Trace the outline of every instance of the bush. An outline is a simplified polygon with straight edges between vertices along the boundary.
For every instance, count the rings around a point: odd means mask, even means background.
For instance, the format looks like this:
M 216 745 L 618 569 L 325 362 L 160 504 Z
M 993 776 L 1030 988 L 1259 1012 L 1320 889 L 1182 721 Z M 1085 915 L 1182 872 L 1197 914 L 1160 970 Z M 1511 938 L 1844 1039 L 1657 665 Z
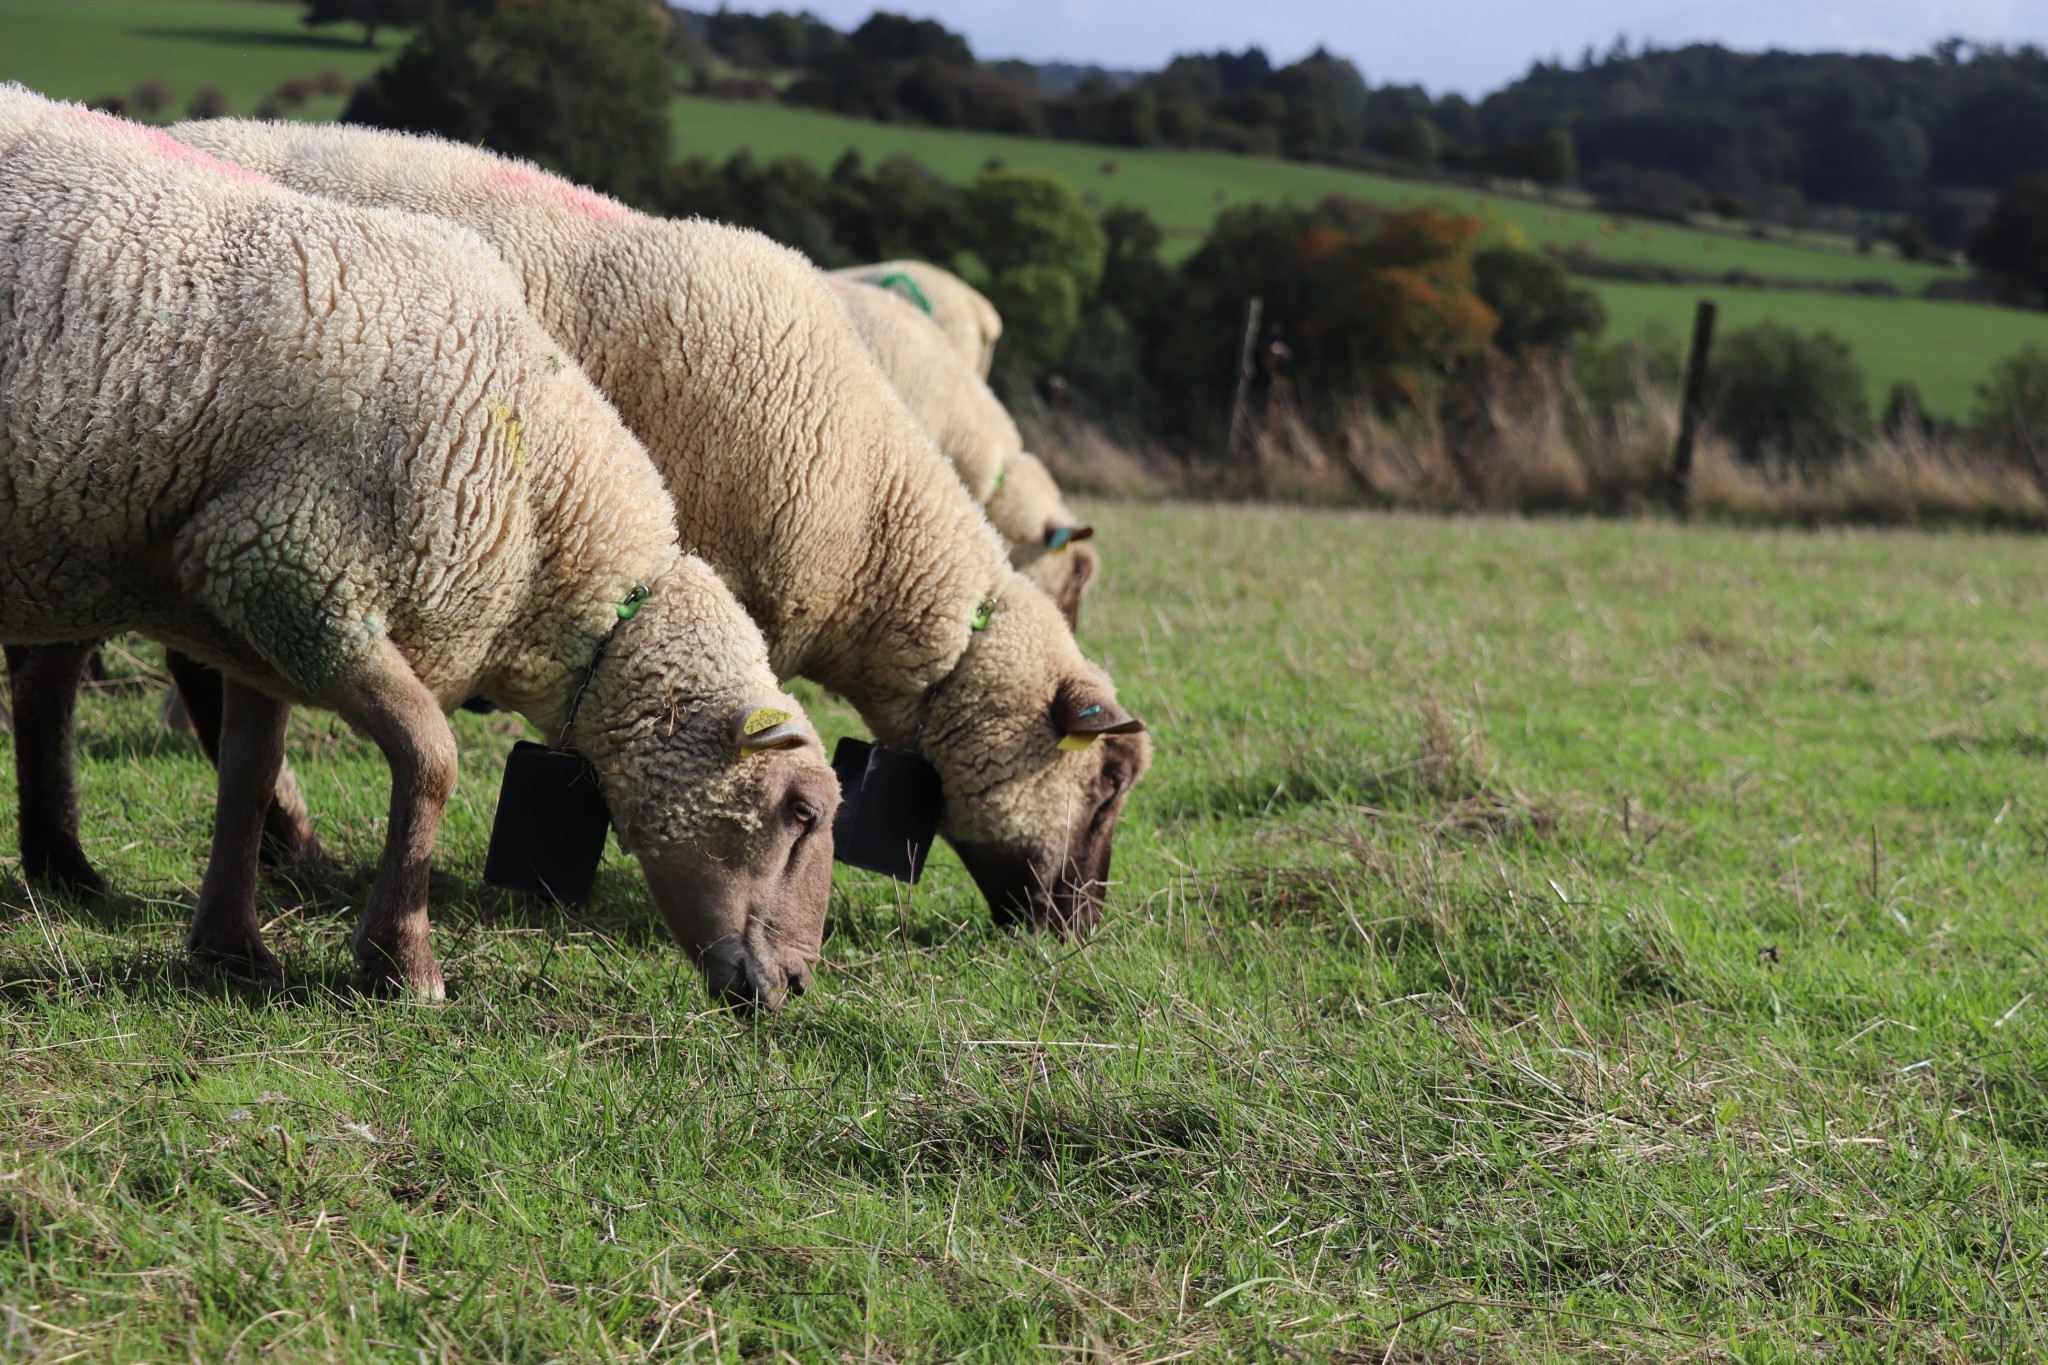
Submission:
M 1510 355 L 1566 346 L 1576 337 L 1595 335 L 1606 325 L 1606 311 L 1599 297 L 1587 289 L 1575 287 L 1558 263 L 1530 252 L 1508 248 L 1493 248 L 1475 253 L 1472 263 L 1477 292 L 1500 320 L 1494 343 Z
M 188 103 L 186 113 L 189 119 L 208 119 L 224 117 L 229 114 L 229 104 L 224 94 L 215 87 L 207 86 L 197 90 Z
M 432 9 L 400 56 L 357 89 L 343 114 L 344 121 L 436 134 L 530 159 L 598 189 L 644 204 L 654 198 L 669 169 L 669 77 L 664 26 L 641 0 L 451 0 Z
M 1095 293 L 1104 269 L 1108 242 L 1095 216 L 1071 184 L 1050 173 L 1033 170 L 991 170 L 978 177 L 963 194 L 964 221 L 974 251 L 988 271 L 983 288 L 1016 334 L 1007 333 L 1002 353 L 1005 387 L 1011 390 L 1060 362 L 1080 325 L 1082 303 Z
M 2005 280 L 2022 291 L 2038 297 L 2048 295 L 2048 172 L 2019 176 L 2002 192 L 1990 213 L 1971 236 L 1968 247 L 1969 260 L 1981 270 Z
M 1979 389 L 1979 404 L 1976 419 L 1981 439 L 2000 457 L 2031 470 L 2038 476 L 2048 473 L 2048 355 L 2033 345 L 1998 363 L 1987 381 Z
M 1748 462 L 1822 466 L 1834 463 L 1868 430 L 1868 414 L 1864 374 L 1852 359 L 1847 345 L 1827 332 L 1804 335 L 1782 325 L 1768 322 L 1726 336 L 1712 357 L 1708 380 L 1709 403 L 1714 425 Z

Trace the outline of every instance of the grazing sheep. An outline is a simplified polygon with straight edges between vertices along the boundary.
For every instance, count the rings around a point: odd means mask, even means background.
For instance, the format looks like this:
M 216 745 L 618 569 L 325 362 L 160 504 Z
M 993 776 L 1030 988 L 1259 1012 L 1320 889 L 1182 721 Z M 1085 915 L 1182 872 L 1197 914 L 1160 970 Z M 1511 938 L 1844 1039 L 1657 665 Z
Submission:
M 327 706 L 383 749 L 394 778 L 386 849 L 354 939 L 366 984 L 439 998 L 444 984 L 428 940 L 428 859 L 457 768 L 446 711 L 475 694 L 514 709 L 588 758 L 626 849 L 639 858 L 659 909 L 718 994 L 771 1006 L 804 984 L 829 897 L 834 777 L 797 705 L 779 690 L 761 637 L 708 565 L 679 551 L 668 497 L 642 451 L 599 394 L 525 311 L 517 286 L 482 241 L 449 225 L 302 197 L 139 125 L 0 86 L 0 643 L 42 645 L 140 630 L 226 674 L 216 830 L 188 942 L 197 954 L 275 973 L 256 912 L 256 839 L 277 779 L 290 705 Z
M 956 350 L 975 369 L 977 376 L 985 380 L 991 372 L 994 348 L 1003 331 L 1000 314 L 985 296 L 949 271 L 922 261 L 900 260 L 834 271 L 837 277 L 885 289 L 915 305 L 936 324 Z
M 1098 919 L 1116 821 L 1127 793 L 1150 759 L 1142 724 L 1121 710 L 1108 675 L 1084 660 L 1052 601 L 1008 566 L 998 537 L 869 359 L 828 284 L 806 259 L 751 232 L 707 223 L 659 221 L 530 166 L 446 141 L 362 129 L 224 120 L 179 126 L 177 136 L 299 188 L 348 200 L 440 214 L 485 236 L 526 283 L 528 305 L 613 401 L 667 481 L 684 544 L 714 564 L 764 631 L 778 675 L 803 674 L 850 700 L 880 742 L 922 754 L 937 768 L 946 799 L 942 827 L 1000 918 L 1067 932 Z
M 1071 517 L 1045 466 L 1024 452 L 1021 434 L 1003 406 L 920 311 L 895 293 L 837 278 L 832 281 L 864 345 L 896 392 L 940 450 L 1005 542 L 1011 563 L 1052 597 L 1072 627 L 1077 621 L 1081 593 L 1097 567 L 1094 548 L 1082 544 L 1093 532 Z

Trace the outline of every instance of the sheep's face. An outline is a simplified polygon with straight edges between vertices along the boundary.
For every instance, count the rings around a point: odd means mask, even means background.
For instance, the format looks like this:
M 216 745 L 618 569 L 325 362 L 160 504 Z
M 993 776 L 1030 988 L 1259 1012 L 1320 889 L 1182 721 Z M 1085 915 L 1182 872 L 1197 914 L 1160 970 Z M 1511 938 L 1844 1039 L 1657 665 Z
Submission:
M 1048 599 L 1013 576 L 985 630 L 977 635 L 953 676 L 935 691 L 924 726 L 924 753 L 938 770 L 945 790 L 944 831 L 1001 921 L 1064 934 L 1084 932 L 1098 923 L 1109 874 L 1115 828 L 1131 789 L 1149 764 L 1150 746 L 1141 723 L 1120 708 L 1107 677 L 1081 659 Z
M 642 613 L 656 619 L 623 624 L 595 673 L 572 737 L 596 767 L 621 845 L 639 860 L 655 904 L 674 936 L 699 965 L 711 995 L 735 1005 L 773 1010 L 806 988 L 821 944 L 831 885 L 832 826 L 840 791 L 821 744 L 797 703 L 774 687 L 763 657 L 733 678 L 705 678 L 712 659 L 732 656 L 724 641 L 705 639 L 706 617 L 655 611 L 652 600 Z

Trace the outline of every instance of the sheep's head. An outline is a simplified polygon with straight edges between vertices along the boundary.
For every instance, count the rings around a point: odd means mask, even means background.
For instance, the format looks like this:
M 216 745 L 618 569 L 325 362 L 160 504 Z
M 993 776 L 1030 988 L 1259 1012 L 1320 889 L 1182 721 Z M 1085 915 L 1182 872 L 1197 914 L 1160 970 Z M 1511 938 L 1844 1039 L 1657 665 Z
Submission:
M 1005 467 L 1001 482 L 987 503 L 987 516 L 1004 538 L 1011 563 L 1054 601 L 1072 629 L 1077 626 L 1081 596 L 1100 565 L 1096 550 L 1088 542 L 1094 534 L 1093 526 L 1083 525 L 1069 509 L 1047 468 L 1027 451 L 1014 456 Z
M 595 766 L 621 845 L 639 860 L 662 918 L 700 967 L 711 995 L 735 1004 L 772 1010 L 805 989 L 820 948 L 831 885 L 832 827 L 839 787 L 815 733 L 797 702 L 782 692 L 769 668 L 761 635 L 702 562 L 687 560 L 657 583 L 632 617 L 620 622 L 593 673 L 569 738 Z
M 945 794 L 943 831 L 986 896 L 998 920 L 1063 934 L 1085 932 L 1098 922 L 1108 880 L 1115 827 L 1129 792 L 1149 764 L 1150 746 L 1142 724 L 1122 709 L 1106 674 L 1083 660 L 1049 599 L 1017 575 L 1011 575 L 953 673 L 931 691 L 923 723 L 921 750 L 939 771 Z

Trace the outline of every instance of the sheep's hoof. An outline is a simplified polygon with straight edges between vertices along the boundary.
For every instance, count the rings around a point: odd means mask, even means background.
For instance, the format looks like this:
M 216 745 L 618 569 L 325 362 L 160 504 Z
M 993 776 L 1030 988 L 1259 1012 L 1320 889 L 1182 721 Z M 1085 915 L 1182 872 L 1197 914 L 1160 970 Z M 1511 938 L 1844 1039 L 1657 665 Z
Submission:
M 187 948 L 195 959 L 262 982 L 275 984 L 283 979 L 283 969 L 280 960 L 266 947 L 258 936 L 237 932 L 213 934 L 195 931 L 188 939 Z
M 375 998 L 411 1000 L 426 1003 L 446 1001 L 446 986 L 438 964 L 430 952 L 420 953 L 394 952 L 377 945 L 368 945 L 358 950 L 358 989 L 364 994 Z
M 38 883 L 59 888 L 79 896 L 96 897 L 105 895 L 107 885 L 75 843 L 47 848 L 24 849 L 22 860 L 23 871 L 29 879 Z

